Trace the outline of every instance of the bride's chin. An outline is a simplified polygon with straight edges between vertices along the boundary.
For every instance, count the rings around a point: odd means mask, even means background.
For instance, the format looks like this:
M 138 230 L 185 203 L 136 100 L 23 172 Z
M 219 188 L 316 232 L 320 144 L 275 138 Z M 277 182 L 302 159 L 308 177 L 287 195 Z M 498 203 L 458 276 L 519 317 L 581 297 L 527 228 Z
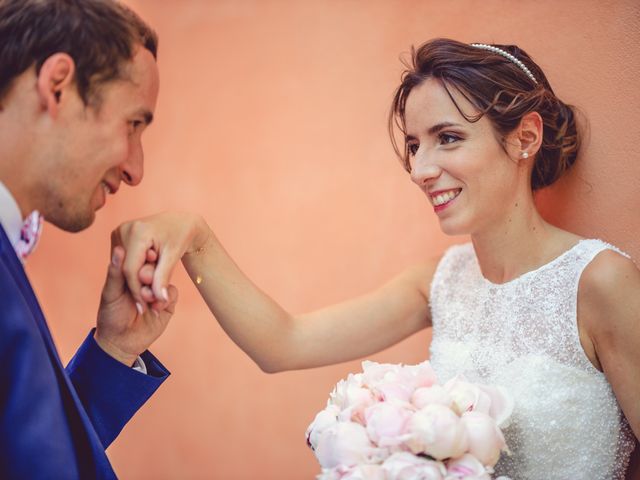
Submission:
M 452 236 L 469 235 L 469 229 L 464 227 L 458 223 L 448 220 L 440 220 L 440 229 L 445 235 Z

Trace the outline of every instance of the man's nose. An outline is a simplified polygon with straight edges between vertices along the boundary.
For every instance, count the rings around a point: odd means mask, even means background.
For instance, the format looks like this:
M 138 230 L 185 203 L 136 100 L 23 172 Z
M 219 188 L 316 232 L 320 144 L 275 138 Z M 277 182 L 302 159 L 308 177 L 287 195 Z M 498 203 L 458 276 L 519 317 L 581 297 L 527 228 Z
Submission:
M 413 182 L 422 187 L 435 180 L 441 175 L 442 169 L 434 162 L 429 159 L 424 153 L 418 152 L 411 163 L 411 178 Z
M 141 144 L 130 147 L 129 154 L 127 160 L 121 165 L 121 177 L 123 181 L 129 185 L 134 186 L 138 185 L 142 180 L 144 172 L 144 155 Z

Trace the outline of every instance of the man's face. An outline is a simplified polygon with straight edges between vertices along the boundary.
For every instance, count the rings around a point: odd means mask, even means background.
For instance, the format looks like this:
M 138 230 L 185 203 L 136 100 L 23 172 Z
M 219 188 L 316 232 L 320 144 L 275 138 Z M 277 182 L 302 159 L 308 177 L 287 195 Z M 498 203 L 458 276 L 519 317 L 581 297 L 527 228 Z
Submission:
M 48 221 L 67 231 L 79 231 L 90 226 L 95 217 L 95 212 L 105 204 L 107 195 L 117 192 L 121 181 L 133 186 L 139 184 L 143 176 L 143 150 L 141 142 L 141 134 L 152 119 L 159 88 L 159 76 L 155 60 L 148 50 L 140 47 L 129 65 L 124 79 L 113 81 L 98 87 L 99 103 L 84 105 L 76 91 L 61 111 L 56 123 L 57 136 L 49 141 L 47 151 L 42 152 L 48 172 L 38 190 L 38 208 Z

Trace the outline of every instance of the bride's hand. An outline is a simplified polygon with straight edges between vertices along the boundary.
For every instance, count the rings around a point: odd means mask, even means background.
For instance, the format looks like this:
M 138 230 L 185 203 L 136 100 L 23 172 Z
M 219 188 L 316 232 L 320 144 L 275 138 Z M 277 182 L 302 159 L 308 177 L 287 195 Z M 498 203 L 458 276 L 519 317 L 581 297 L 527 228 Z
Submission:
M 167 289 L 173 269 L 185 253 L 196 252 L 204 246 L 211 233 L 206 223 L 200 216 L 191 213 L 173 212 L 167 212 L 123 223 L 112 232 L 112 248 L 121 245 L 125 250 L 126 254 L 123 266 L 123 271 L 129 289 L 136 302 L 143 306 L 149 303 L 149 292 L 143 293 L 143 284 L 140 277 L 141 270 L 147 262 L 148 251 L 153 250 L 158 254 L 151 284 L 151 292 L 157 301 L 164 302 L 168 301 Z

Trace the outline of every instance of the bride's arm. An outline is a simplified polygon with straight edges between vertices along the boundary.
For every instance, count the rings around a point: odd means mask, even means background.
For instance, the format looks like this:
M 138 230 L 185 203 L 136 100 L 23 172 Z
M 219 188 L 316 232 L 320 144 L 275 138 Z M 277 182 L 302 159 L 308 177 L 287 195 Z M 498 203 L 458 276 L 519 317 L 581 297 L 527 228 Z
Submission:
M 578 300 L 578 319 L 580 330 L 585 332 L 595 355 L 591 362 L 604 372 L 636 437 L 640 436 L 640 272 L 631 260 L 612 251 L 607 250 L 599 254 L 586 268 L 580 282 Z
M 197 217 L 172 214 L 161 214 L 121 226 L 115 233 L 119 243 L 123 243 L 128 251 L 124 269 L 133 295 L 139 295 L 140 285 L 137 274 L 142 266 L 145 249 L 153 247 L 159 252 L 159 258 L 153 280 L 153 291 L 161 299 L 163 286 L 168 284 L 171 271 L 180 258 L 210 309 L 228 335 L 266 372 L 307 368 L 331 364 L 361 357 L 376 352 L 401 340 L 430 324 L 428 293 L 437 260 L 410 268 L 374 292 L 327 308 L 301 315 L 290 314 L 263 292 L 240 270 L 202 219 Z

